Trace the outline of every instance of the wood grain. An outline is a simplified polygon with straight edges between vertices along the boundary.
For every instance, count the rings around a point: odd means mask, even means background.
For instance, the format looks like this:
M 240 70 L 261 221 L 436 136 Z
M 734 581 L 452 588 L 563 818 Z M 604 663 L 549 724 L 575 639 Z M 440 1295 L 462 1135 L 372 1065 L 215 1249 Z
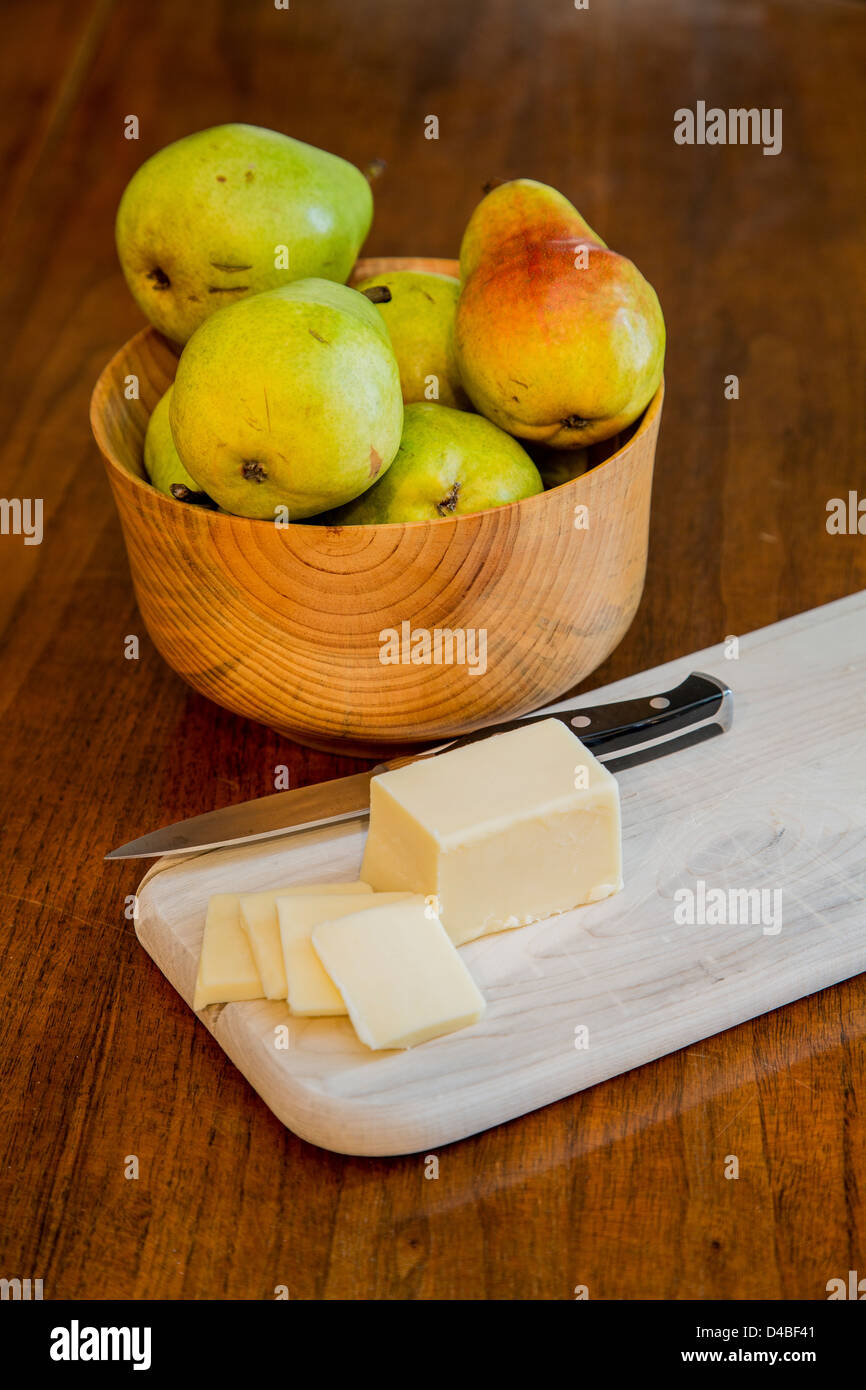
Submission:
M 663 386 L 633 430 L 599 450 L 594 469 L 547 492 L 504 507 L 433 521 L 370 527 L 340 527 L 312 524 L 281 526 L 178 503 L 149 486 L 142 465 L 143 440 L 150 411 L 173 379 L 176 353 L 154 330 L 146 330 L 117 353 L 100 376 L 92 400 L 91 419 L 121 519 L 140 611 L 155 646 L 181 677 L 215 702 L 307 744 L 361 756 L 378 756 L 518 716 L 560 695 L 598 666 L 624 636 L 638 606 L 645 576 L 653 464 L 662 408 Z M 486 670 L 466 662 L 382 664 L 382 634 L 418 630 L 484 634 Z M 379 258 L 356 266 L 357 279 L 390 269 L 458 268 L 456 262 Z M 141 394 L 127 400 L 126 383 L 134 375 Z
M 859 389 L 866 361 L 866 200 L 860 132 L 866 127 L 866 6 L 840 1 L 608 0 L 579 12 L 567 3 L 479 0 L 470 23 L 459 0 L 261 5 L 77 0 L 9 0 L 0 57 L 3 156 L 0 417 L 0 496 L 45 498 L 45 539 L 39 548 L 0 534 L 0 899 L 3 966 L 0 972 L 0 1274 L 45 1277 L 45 1297 L 269 1298 L 280 1281 L 299 1299 L 570 1299 L 578 1282 L 599 1299 L 825 1298 L 827 1279 L 865 1266 L 866 986 L 861 976 L 440 1152 L 440 1179 L 426 1181 L 420 1159 L 340 1159 L 297 1140 L 268 1111 L 142 951 L 123 909 L 140 870 L 103 864 L 106 848 L 174 819 L 274 790 L 274 766 L 288 765 L 293 786 L 358 770 L 356 761 L 312 752 L 211 704 L 168 669 L 142 628 L 115 508 L 86 418 L 93 381 L 115 350 L 143 326 L 116 264 L 112 223 L 123 185 L 146 155 L 189 131 L 234 118 L 274 126 L 356 161 L 387 160 L 366 255 L 455 256 L 465 223 L 488 178 L 528 175 L 559 185 L 610 244 L 632 257 L 658 291 L 668 324 L 665 419 L 656 460 L 647 582 L 635 622 L 592 681 L 604 684 L 866 587 L 864 537 L 826 533 L 826 500 L 865 487 L 866 425 Z M 673 111 L 696 101 L 784 108 L 784 150 L 772 159 L 749 147 L 679 147 L 672 142 Z M 139 114 L 141 140 L 123 140 L 122 118 Z M 141 637 L 140 660 L 123 659 L 126 634 Z M 139 1181 L 122 1178 L 128 1153 L 141 1157 Z M 424 140 L 424 117 L 439 115 L 440 140 Z M 740 1180 L 724 1180 L 724 1157 L 739 1155 Z M 739 401 L 724 399 L 724 376 L 739 375 Z

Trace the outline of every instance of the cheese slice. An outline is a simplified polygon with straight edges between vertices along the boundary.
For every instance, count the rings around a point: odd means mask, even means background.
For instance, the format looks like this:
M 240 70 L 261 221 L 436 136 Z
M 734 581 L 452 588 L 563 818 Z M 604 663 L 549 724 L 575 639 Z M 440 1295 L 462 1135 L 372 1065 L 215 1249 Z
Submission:
M 382 904 L 378 894 L 366 910 L 316 925 L 312 938 L 314 950 L 342 996 L 359 1039 L 372 1049 L 407 1048 L 477 1022 L 485 1010 L 485 1000 L 444 928 L 419 895 Z
M 294 895 L 367 894 L 373 893 L 371 887 L 359 880 L 354 882 L 297 886 L 240 895 L 240 912 L 241 926 L 245 932 L 264 988 L 265 996 L 270 999 L 285 999 L 287 995 L 287 984 L 276 905 L 277 897 Z
M 264 989 L 248 941 L 240 926 L 238 895 L 220 894 L 211 897 L 208 903 L 193 1004 L 194 1011 L 198 1011 L 210 1004 L 220 1002 L 234 1002 L 264 997 Z
M 371 783 L 371 819 L 361 875 L 376 890 L 405 890 L 436 897 L 442 923 L 456 945 L 507 927 L 519 926 L 612 895 L 622 887 L 619 792 L 614 777 L 560 720 L 546 719 L 374 777 Z
M 341 996 L 328 976 L 312 946 L 313 929 L 322 922 L 358 912 L 377 901 L 376 895 L 369 893 L 353 895 L 298 895 L 278 897 L 277 904 L 283 955 L 287 980 L 288 1005 L 292 1013 L 304 1016 L 325 1016 L 344 1015 L 347 1011 Z M 386 893 L 377 897 L 388 902 L 407 897 L 402 893 Z

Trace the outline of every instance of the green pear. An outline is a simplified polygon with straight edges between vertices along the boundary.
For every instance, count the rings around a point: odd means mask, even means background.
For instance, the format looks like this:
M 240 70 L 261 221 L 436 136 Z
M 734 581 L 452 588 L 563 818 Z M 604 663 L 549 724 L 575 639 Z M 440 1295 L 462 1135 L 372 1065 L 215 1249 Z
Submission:
M 481 416 L 432 403 L 417 403 L 406 406 L 402 440 L 396 457 L 384 477 L 361 496 L 328 517 L 333 525 L 357 525 L 422 521 L 487 510 L 543 492 L 541 476 L 527 453 L 517 441 Z
M 345 283 L 372 220 L 372 194 L 361 171 L 342 159 L 277 132 L 244 124 L 225 124 L 187 136 L 158 151 L 137 170 L 121 198 L 116 221 L 117 251 L 129 289 L 143 313 L 156 328 L 178 343 L 184 343 L 199 324 L 217 310 L 239 298 L 312 276 Z
M 356 285 L 359 290 L 382 287 L 390 292 L 390 300 L 376 304 L 385 322 L 399 367 L 404 403 L 436 400 L 446 406 L 468 410 L 472 407 L 460 381 L 453 342 L 454 324 L 460 280 L 443 274 L 407 270 L 389 272 L 368 278 Z
M 169 387 L 155 407 L 149 419 L 144 442 L 144 465 L 151 484 L 159 491 L 171 497 L 171 484 L 181 484 L 195 494 L 200 490 L 198 484 L 187 471 L 177 451 L 170 429 L 169 410 L 173 386 Z
M 400 443 L 403 413 L 398 369 L 381 316 L 365 296 L 348 287 L 319 279 L 308 279 L 241 300 L 206 320 L 190 339 L 180 356 L 170 408 L 171 430 L 181 458 L 199 486 L 225 510 L 245 517 L 298 520 L 344 503 L 369 488 L 390 465 Z

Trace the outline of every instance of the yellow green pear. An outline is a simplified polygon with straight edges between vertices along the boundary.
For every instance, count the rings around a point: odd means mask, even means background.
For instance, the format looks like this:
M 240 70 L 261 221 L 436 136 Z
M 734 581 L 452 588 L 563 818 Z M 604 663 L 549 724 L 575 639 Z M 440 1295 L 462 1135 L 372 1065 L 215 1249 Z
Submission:
M 171 430 L 180 456 L 202 490 L 226 510 L 242 516 L 297 521 L 349 501 L 373 485 L 389 466 L 400 444 L 403 411 L 398 369 L 381 316 L 365 296 L 346 286 L 312 278 L 244 299 L 208 318 L 190 338 L 179 360 L 170 407 Z
M 177 451 L 171 431 L 169 417 L 170 403 L 173 387 L 169 387 L 158 402 L 149 419 L 145 437 L 143 454 L 145 470 L 152 485 L 166 495 L 172 496 L 171 485 L 182 485 L 194 493 L 200 492 L 199 486 L 186 469 Z
M 121 198 L 116 221 L 116 243 L 121 266 L 131 293 L 148 320 L 170 339 L 182 344 L 210 314 L 239 298 L 312 276 L 345 283 L 372 220 L 372 197 L 366 177 L 349 162 L 278 132 L 234 122 L 190 134 L 155 153 L 134 174 Z
M 386 475 L 359 498 L 329 515 L 328 521 L 336 525 L 361 525 L 432 520 L 486 510 L 526 498 L 543 491 L 542 479 L 528 454 L 517 441 L 481 416 L 433 403 L 412 403 L 405 407 L 403 433 L 399 450 Z
M 455 324 L 455 345 L 460 378 L 474 406 L 491 420 L 519 438 L 570 450 L 612 437 L 637 419 L 654 395 L 662 378 L 666 329 L 656 293 L 631 261 L 606 247 L 562 193 L 534 181 L 519 179 L 495 187 L 474 210 L 461 247 L 461 288 Z
M 396 270 L 367 278 L 357 285 L 358 290 L 385 289 L 390 297 L 375 300 L 388 330 L 399 368 L 404 402 L 438 401 L 442 405 L 462 409 L 471 409 L 471 404 L 460 382 L 453 341 L 454 321 L 459 290 L 459 279 L 444 274 L 406 270 Z

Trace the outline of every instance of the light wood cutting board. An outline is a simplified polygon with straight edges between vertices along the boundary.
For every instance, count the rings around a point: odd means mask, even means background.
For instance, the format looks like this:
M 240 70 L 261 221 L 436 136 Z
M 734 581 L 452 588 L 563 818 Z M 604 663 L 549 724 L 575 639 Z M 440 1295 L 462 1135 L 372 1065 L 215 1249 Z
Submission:
M 198 1016 L 276 1115 L 297 1134 L 324 1148 L 363 1156 L 427 1151 L 551 1102 L 866 970 L 866 591 L 740 638 L 738 659 L 726 659 L 723 644 L 594 691 L 586 704 L 665 690 L 696 668 L 727 679 L 735 698 L 734 730 L 722 737 L 619 774 L 622 796 L 625 890 L 611 900 L 463 946 L 462 953 L 489 1003 L 481 1024 L 406 1052 L 371 1053 L 357 1040 L 347 1019 L 293 1020 L 283 1003 L 267 1001 L 210 1006 Z M 187 1003 L 191 1003 L 207 899 L 211 894 L 358 876 L 366 828 L 358 823 L 156 863 L 140 885 L 136 928 L 140 941 Z M 765 889 L 781 891 L 782 930 L 753 925 L 680 925 L 675 918 L 678 889 L 700 894 L 700 881 L 709 890 Z M 275 1029 L 288 1024 L 288 1048 L 275 1047 Z

